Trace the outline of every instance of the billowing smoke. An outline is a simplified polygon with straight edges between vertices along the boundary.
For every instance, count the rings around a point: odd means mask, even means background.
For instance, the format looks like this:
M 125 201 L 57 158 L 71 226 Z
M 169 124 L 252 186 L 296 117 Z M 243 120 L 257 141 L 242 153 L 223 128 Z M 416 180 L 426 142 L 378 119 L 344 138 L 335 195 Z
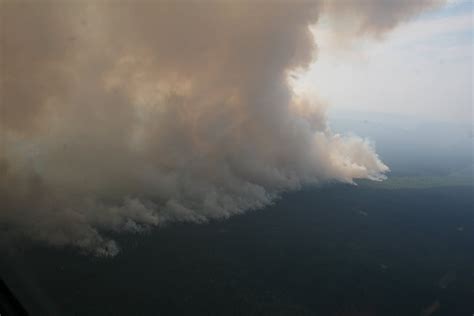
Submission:
M 119 248 L 107 233 L 123 231 L 138 232 L 173 221 L 203 222 L 223 218 L 268 205 L 282 192 L 299 188 L 303 185 L 333 180 L 351 183 L 354 178 L 383 179 L 388 168 L 381 162 L 368 141 L 351 136 L 342 136 L 331 132 L 327 125 L 323 109 L 317 102 L 295 95 L 288 83 L 288 76 L 294 71 L 304 70 L 314 59 L 315 41 L 309 28 L 325 10 L 336 16 L 339 9 L 347 13 L 346 0 L 335 5 L 322 2 L 243 2 L 225 1 L 207 2 L 31 1 L 1 1 L 1 74 L 0 231 L 3 240 L 31 239 L 59 246 L 74 246 L 97 255 L 115 255 Z M 422 1 L 376 1 L 376 12 L 366 1 L 355 1 L 349 8 L 355 12 L 361 30 L 379 34 L 427 5 Z

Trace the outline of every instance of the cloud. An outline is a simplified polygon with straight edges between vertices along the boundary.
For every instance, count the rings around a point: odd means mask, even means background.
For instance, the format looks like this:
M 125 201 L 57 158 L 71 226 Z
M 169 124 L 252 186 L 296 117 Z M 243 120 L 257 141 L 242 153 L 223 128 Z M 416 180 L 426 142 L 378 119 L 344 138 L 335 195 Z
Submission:
M 276 2 L 133 2 L 43 2 L 2 1 L 1 97 L 2 103 L 0 169 L 0 228 L 4 236 L 42 241 L 56 246 L 72 246 L 96 255 L 115 255 L 120 248 L 109 236 L 110 232 L 138 232 L 174 221 L 206 222 L 211 219 L 225 218 L 268 205 L 282 192 L 297 189 L 306 184 L 332 180 L 351 183 L 354 178 L 383 179 L 388 168 L 381 162 L 370 143 L 359 138 L 333 134 L 327 126 L 323 108 L 318 102 L 297 96 L 288 85 L 287 76 L 293 71 L 306 69 L 314 58 L 315 46 L 309 25 L 316 23 L 324 4 L 317 1 L 304 3 Z M 401 15 L 398 9 L 385 12 L 391 24 L 369 26 L 382 32 L 395 25 Z M 361 6 L 361 17 L 369 6 Z M 364 25 L 380 20 L 369 18 Z

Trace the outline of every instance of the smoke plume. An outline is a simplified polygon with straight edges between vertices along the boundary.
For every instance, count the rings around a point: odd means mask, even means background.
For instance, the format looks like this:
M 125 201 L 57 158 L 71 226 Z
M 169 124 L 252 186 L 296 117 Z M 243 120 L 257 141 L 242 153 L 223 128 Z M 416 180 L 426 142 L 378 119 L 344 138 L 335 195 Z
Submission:
M 432 3 L 423 1 L 370 1 L 254 2 L 212 1 L 208 2 L 96 1 L 4 1 L 0 3 L 1 32 L 0 71 L 1 88 L 0 153 L 0 234 L 10 241 L 18 238 L 39 241 L 58 246 L 72 246 L 96 255 L 115 255 L 120 247 L 108 236 L 112 232 L 138 232 L 175 221 L 203 222 L 223 218 L 268 205 L 282 192 L 329 180 L 351 183 L 355 178 L 382 179 L 388 168 L 381 162 L 368 141 L 352 136 L 335 135 L 327 126 L 323 107 L 317 102 L 294 94 L 287 78 L 294 71 L 303 71 L 314 59 L 316 42 L 309 28 L 325 12 L 337 19 L 355 11 L 355 22 L 362 33 L 378 35 Z

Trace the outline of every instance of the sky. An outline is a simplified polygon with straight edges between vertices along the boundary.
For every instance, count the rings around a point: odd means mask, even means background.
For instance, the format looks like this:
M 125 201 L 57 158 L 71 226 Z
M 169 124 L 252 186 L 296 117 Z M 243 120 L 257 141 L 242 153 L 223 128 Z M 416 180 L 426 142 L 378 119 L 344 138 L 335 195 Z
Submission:
M 456 0 L 434 9 L 426 11 L 378 38 L 365 37 L 352 42 L 341 44 L 340 37 L 335 36 L 331 23 L 322 16 L 320 22 L 312 28 L 317 44 L 317 58 L 308 71 L 299 75 L 298 79 L 293 83 L 297 91 L 313 94 L 329 106 L 330 110 L 344 112 L 351 111 L 393 113 L 421 118 L 448 121 L 473 121 L 472 100 L 472 81 L 473 65 L 472 61 L 473 43 L 473 0 Z

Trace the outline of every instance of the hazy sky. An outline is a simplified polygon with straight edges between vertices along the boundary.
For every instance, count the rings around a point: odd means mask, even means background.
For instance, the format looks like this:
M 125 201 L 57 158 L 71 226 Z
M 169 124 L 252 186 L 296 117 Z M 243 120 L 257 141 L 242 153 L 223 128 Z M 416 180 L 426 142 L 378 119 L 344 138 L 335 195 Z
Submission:
M 444 120 L 472 120 L 472 80 L 473 66 L 472 62 L 473 42 L 473 2 L 469 0 L 460 1 L 456 0 L 432 11 L 427 11 L 388 33 L 379 39 L 367 38 L 349 43 L 340 40 L 340 36 L 335 36 L 333 26 L 323 16 L 321 21 L 313 30 L 318 47 L 318 58 L 309 71 L 298 80 L 296 87 L 316 94 L 335 110 L 344 110 L 348 109 L 362 111 L 391 112 Z

